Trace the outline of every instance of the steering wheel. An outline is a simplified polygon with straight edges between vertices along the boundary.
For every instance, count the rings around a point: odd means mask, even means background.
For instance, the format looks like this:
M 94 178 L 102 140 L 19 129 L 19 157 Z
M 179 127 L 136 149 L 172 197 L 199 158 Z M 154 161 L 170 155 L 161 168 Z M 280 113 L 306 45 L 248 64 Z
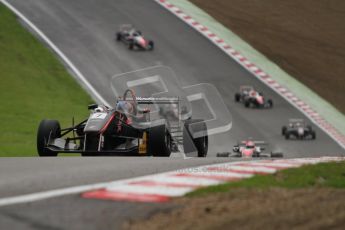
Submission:
M 129 102 L 132 104 L 133 108 L 133 115 L 137 115 L 137 105 L 136 96 L 133 90 L 129 89 L 127 89 L 124 94 L 123 99 L 124 100 L 126 101 L 129 96 L 131 101 Z

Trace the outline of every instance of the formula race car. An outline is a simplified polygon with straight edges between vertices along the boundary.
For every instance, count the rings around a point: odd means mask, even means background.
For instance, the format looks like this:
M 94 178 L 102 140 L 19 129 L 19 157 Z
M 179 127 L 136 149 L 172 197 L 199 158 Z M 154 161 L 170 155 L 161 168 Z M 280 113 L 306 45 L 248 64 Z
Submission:
M 272 108 L 273 106 L 273 101 L 270 99 L 265 99 L 262 93 L 258 92 L 251 86 L 241 86 L 240 88 L 240 92 L 235 94 L 235 101 L 243 103 L 245 107 L 266 108 Z
M 266 157 L 270 157 L 274 158 L 279 157 L 283 157 L 283 153 L 272 153 L 274 152 L 268 153 L 262 153 L 264 152 L 266 143 L 262 141 L 257 141 L 247 140 L 241 142 L 233 147 L 233 153 L 219 153 L 218 152 L 217 157 L 241 157 L 245 158 Z
M 314 140 L 316 137 L 315 129 L 314 131 L 311 126 L 312 125 L 307 125 L 305 121 L 302 119 L 290 119 L 288 125 L 282 127 L 282 135 L 285 136 L 286 139 L 290 139 L 292 137 L 296 139 L 304 140 L 305 139 L 310 139 Z
M 169 120 L 162 118 L 154 120 L 150 118 L 150 110 L 142 107 L 154 103 L 151 101 L 137 101 L 137 98 L 132 90 L 127 90 L 122 97 L 117 100 L 116 107 L 112 109 L 102 105 L 89 105 L 90 115 L 87 119 L 79 123 L 68 128 L 61 129 L 58 121 L 54 120 L 42 120 L 38 128 L 37 141 L 37 148 L 39 156 L 57 156 L 58 153 L 80 153 L 84 156 L 97 156 L 118 155 L 127 156 L 131 155 L 140 156 L 157 156 L 168 157 L 178 144 Z M 207 126 L 201 119 L 195 120 L 190 118 L 183 123 L 182 145 L 186 152 L 189 149 L 194 149 L 199 157 L 206 157 L 208 148 Z M 193 136 L 194 130 L 202 133 L 197 137 Z
M 132 50 L 136 48 L 136 49 L 145 50 L 153 50 L 154 48 L 154 42 L 145 38 L 144 37 L 140 31 L 136 29 L 131 25 L 122 25 L 119 30 L 116 34 L 116 40 L 124 42 L 128 47 L 128 49 Z

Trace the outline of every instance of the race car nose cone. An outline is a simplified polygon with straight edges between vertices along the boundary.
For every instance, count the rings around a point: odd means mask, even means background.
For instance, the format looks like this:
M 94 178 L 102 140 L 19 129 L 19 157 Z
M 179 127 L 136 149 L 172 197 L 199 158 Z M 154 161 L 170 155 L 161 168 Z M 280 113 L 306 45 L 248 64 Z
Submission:
M 304 134 L 304 129 L 302 128 L 298 128 L 298 133 L 300 136 Z
M 258 96 L 257 98 L 257 102 L 260 104 L 263 104 L 264 102 L 264 100 L 262 96 Z
M 142 38 L 138 38 L 138 42 L 142 47 L 146 47 L 146 43 L 145 39 L 141 37 Z

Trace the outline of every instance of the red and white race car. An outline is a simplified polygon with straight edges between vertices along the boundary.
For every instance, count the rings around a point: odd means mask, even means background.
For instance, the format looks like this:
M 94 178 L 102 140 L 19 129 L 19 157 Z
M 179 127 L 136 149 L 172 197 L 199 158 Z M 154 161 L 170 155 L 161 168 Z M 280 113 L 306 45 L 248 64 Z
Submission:
M 271 158 L 278 157 L 283 157 L 283 153 L 272 153 L 274 152 L 268 153 L 262 153 L 265 149 L 264 145 L 268 144 L 262 141 L 253 141 L 249 139 L 241 142 L 233 147 L 233 153 L 218 153 L 217 156 L 220 157 L 241 157 L 245 158 L 266 157 L 273 157 Z
M 127 24 L 121 26 L 119 31 L 116 34 L 116 40 L 124 42 L 128 47 L 128 49 L 132 50 L 136 48 L 136 49 L 147 50 L 153 50 L 154 48 L 154 42 L 151 40 L 147 40 L 142 34 L 142 32 L 134 28 L 132 25 Z
M 265 108 L 272 108 L 273 106 L 273 101 L 270 99 L 266 99 L 262 93 L 255 90 L 254 87 L 250 86 L 241 86 L 240 88 L 240 92 L 235 94 L 235 101 L 243 103 L 245 107 Z

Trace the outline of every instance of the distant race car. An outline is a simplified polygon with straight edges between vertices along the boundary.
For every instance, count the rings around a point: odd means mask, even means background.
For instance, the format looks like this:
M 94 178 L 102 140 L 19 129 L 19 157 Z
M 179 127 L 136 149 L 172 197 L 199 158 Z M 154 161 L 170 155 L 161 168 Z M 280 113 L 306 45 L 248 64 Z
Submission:
M 141 31 L 140 31 L 136 29 L 131 25 L 122 25 L 119 30 L 116 34 L 116 40 L 124 42 L 130 50 L 136 49 L 147 50 L 153 50 L 154 48 L 154 43 L 152 40 L 148 40 L 142 35 Z
M 238 157 L 247 158 L 266 157 L 270 157 L 274 158 L 279 157 L 283 157 L 283 153 L 272 153 L 274 152 L 268 153 L 262 153 L 264 152 L 266 143 L 262 141 L 258 141 L 246 140 L 241 142 L 233 147 L 233 153 L 218 153 L 217 156 L 220 157 Z
M 258 92 L 251 86 L 241 86 L 240 88 L 240 92 L 236 93 L 235 96 L 235 101 L 243 103 L 245 107 L 265 108 L 272 108 L 273 106 L 273 101 L 270 99 L 266 99 L 263 95 L 262 93 Z
M 316 139 L 316 134 L 315 130 L 312 129 L 311 125 L 307 125 L 305 121 L 302 119 L 290 119 L 288 125 L 282 127 L 282 135 L 287 139 L 293 138 L 302 140 L 307 139 L 312 139 L 312 140 Z
M 67 128 L 61 129 L 58 121 L 54 120 L 42 120 L 39 126 L 37 136 L 37 148 L 39 156 L 57 156 L 58 153 L 80 153 L 84 156 L 118 155 L 155 156 L 161 156 L 165 157 L 170 156 L 171 152 L 175 149 L 178 142 L 182 144 L 185 151 L 193 147 L 198 157 L 206 157 L 208 148 L 208 140 L 206 124 L 201 119 L 195 120 L 189 118 L 182 123 L 183 134 L 178 141 L 173 134 L 174 130 L 169 121 L 165 118 L 151 119 L 149 110 L 141 107 L 152 103 L 152 101 L 138 101 L 132 90 L 126 90 L 123 97 L 118 99 L 115 108 L 111 109 L 105 106 L 93 104 L 88 107 L 91 111 L 89 117 L 85 120 L 77 124 Z M 191 134 L 195 130 L 201 135 L 196 137 Z

